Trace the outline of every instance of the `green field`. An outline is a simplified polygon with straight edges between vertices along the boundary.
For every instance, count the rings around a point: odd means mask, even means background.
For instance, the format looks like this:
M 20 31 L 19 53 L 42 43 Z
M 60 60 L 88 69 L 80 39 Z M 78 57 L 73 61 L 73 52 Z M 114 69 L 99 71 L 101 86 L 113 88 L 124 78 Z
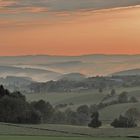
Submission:
M 110 137 L 106 138 L 101 138 L 93 137 L 95 138 L 85 137 L 44 137 L 38 136 L 40 137 L 36 136 L 0 136 L 0 139 L 3 140 L 113 140 L 111 139 L 116 140 L 139 140 L 136 138 L 118 138 L 120 137 L 116 138 L 118 137 L 114 138 L 110 138 L 112 137 L 108 138 Z
M 48 101 L 54 105 L 62 103 L 68 103 L 66 104 L 72 103 L 77 106 L 83 104 L 92 104 L 99 103 L 104 97 L 108 92 L 107 90 L 105 93 L 99 94 L 100 93 L 96 90 L 92 90 L 94 91 L 79 92 L 75 92 L 61 93 L 42 93 L 30 94 L 26 94 L 27 100 L 30 101 L 38 100 L 42 99 L 46 101 Z
M 87 137 L 108 137 L 114 137 L 112 138 L 119 137 L 137 136 L 139 136 L 140 138 L 140 128 L 131 128 L 127 129 L 121 128 L 101 128 L 95 129 L 89 128 L 85 126 L 80 126 L 62 125 L 42 124 L 40 125 L 27 125 L 9 124 L 1 123 L 0 126 L 0 136 L 35 136 L 60 137 L 78 137 L 82 138 Z
M 74 92 L 58 93 L 41 93 L 29 94 L 25 94 L 27 98 L 28 101 L 33 101 L 42 99 L 46 101 L 48 101 L 54 105 L 62 103 L 68 103 L 66 104 L 73 103 L 75 107 L 76 106 L 85 104 L 89 105 L 92 104 L 96 104 L 100 102 L 101 102 L 101 101 L 106 95 L 110 93 L 111 90 L 104 90 L 103 93 L 99 93 L 99 91 L 97 90 L 88 90 L 90 91 Z M 138 98 L 139 100 L 140 98 L 140 87 L 134 87 L 136 88 L 131 87 L 133 88 L 120 88 L 116 89 L 116 93 L 119 94 L 124 91 L 127 91 L 129 96 L 134 96 Z
M 130 108 L 139 108 L 140 110 L 140 102 L 136 103 L 132 103 L 118 104 L 109 106 L 101 110 L 100 111 L 100 119 L 103 121 L 112 122 L 117 116 L 118 118 L 121 113 L 122 115 Z

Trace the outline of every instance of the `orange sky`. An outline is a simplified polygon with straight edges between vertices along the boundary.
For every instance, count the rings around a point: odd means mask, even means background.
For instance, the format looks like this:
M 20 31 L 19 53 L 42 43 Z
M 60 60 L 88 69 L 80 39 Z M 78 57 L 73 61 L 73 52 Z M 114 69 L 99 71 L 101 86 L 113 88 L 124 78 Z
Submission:
M 84 11 L 75 12 L 70 14 L 66 13 L 62 13 L 57 16 L 56 20 L 52 19 L 53 20 L 42 19 L 40 18 L 34 21 L 28 19 L 25 23 L 25 21 L 22 22 L 17 19 L 16 21 L 11 19 L 0 19 L 0 55 L 14 55 L 41 54 L 70 55 L 93 54 L 97 53 L 112 54 L 140 54 L 140 7 L 134 7 L 130 8 L 111 10 L 100 10 L 95 12 L 91 11 L 83 12 Z

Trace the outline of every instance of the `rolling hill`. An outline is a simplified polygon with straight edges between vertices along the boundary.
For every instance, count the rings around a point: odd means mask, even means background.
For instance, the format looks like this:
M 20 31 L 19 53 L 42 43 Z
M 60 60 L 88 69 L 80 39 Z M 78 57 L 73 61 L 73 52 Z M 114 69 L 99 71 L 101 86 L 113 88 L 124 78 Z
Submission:
M 3 66 L 3 65 L 10 66 L 14 66 L 22 68 L 26 68 L 39 69 L 51 71 L 58 73 L 66 74 L 69 73 L 79 73 L 84 74 L 89 76 L 104 75 L 108 75 L 112 73 L 129 69 L 133 69 L 140 68 L 140 55 L 112 55 L 95 54 L 91 55 L 71 56 L 57 56 L 45 55 L 17 56 L 6 56 L 0 57 L 0 65 Z
M 68 73 L 70 74 L 65 74 L 57 78 L 60 80 L 64 80 L 73 81 L 81 81 L 85 79 L 87 77 L 85 75 L 78 73 Z
M 47 70 L 34 68 L 25 68 L 13 66 L 0 66 L 0 77 L 14 76 L 23 77 L 28 77 L 34 80 L 35 81 L 48 81 L 54 79 L 55 79 L 62 74 L 55 72 Z
M 123 76 L 136 75 L 140 75 L 140 69 L 129 69 L 131 70 L 126 70 L 118 72 L 111 74 L 114 75 L 122 76 L 125 75 Z

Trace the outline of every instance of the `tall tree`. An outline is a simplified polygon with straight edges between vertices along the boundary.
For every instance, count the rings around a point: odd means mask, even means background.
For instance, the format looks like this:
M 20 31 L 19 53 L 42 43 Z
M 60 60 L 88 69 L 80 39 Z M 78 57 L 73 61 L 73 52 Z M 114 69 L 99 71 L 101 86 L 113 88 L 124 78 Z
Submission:
M 89 127 L 96 128 L 100 127 L 102 124 L 100 120 L 99 119 L 99 113 L 97 111 L 93 113 L 91 117 L 91 121 L 88 125 Z

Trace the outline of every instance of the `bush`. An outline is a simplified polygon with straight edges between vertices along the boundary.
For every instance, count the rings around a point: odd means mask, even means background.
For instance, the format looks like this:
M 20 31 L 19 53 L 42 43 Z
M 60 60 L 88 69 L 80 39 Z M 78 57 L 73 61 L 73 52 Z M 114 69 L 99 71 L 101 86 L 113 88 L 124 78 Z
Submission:
M 140 110 L 139 110 L 136 108 L 131 108 L 129 109 L 125 112 L 125 116 L 130 117 L 128 118 L 132 118 L 136 120 L 140 120 Z
M 116 128 L 130 128 L 137 127 L 137 125 L 135 119 L 134 119 L 131 117 L 127 117 L 120 115 L 120 117 L 119 118 L 114 120 L 111 124 L 111 126 L 115 127 Z
M 35 110 L 31 110 L 33 109 L 25 111 L 21 114 L 23 115 L 18 117 L 18 122 L 16 123 L 25 124 L 40 124 L 41 122 L 41 116 L 40 112 L 39 112 Z
M 121 103 L 127 103 L 128 102 L 128 98 L 127 94 L 129 94 L 127 92 L 123 92 L 119 95 L 118 100 L 118 102 Z
M 86 105 L 82 105 L 77 108 L 77 113 L 82 114 L 89 115 L 89 107 Z
M 135 98 L 137 97 L 132 96 L 129 100 L 129 102 L 134 103 L 138 102 L 139 101 Z
M 112 89 L 110 95 L 112 96 L 116 95 L 116 90 L 114 89 Z
M 67 124 L 76 125 L 80 124 L 79 119 L 78 121 L 78 116 L 77 112 L 70 110 L 72 109 L 68 109 L 65 111 L 66 117 L 66 122 Z
M 7 95 L 7 96 L 11 93 L 6 89 L 4 89 L 3 85 L 0 85 L 0 98 L 1 98 Z
M 65 112 L 57 111 L 55 111 L 51 119 L 50 123 L 56 124 L 60 123 L 58 124 L 66 124 L 66 116 Z
M 44 122 L 48 122 L 51 118 L 54 112 L 53 106 L 48 102 L 42 101 L 44 100 L 40 100 L 36 102 L 32 102 L 31 105 L 33 109 L 39 112 L 40 112 L 40 113 L 42 117 L 42 121 Z

